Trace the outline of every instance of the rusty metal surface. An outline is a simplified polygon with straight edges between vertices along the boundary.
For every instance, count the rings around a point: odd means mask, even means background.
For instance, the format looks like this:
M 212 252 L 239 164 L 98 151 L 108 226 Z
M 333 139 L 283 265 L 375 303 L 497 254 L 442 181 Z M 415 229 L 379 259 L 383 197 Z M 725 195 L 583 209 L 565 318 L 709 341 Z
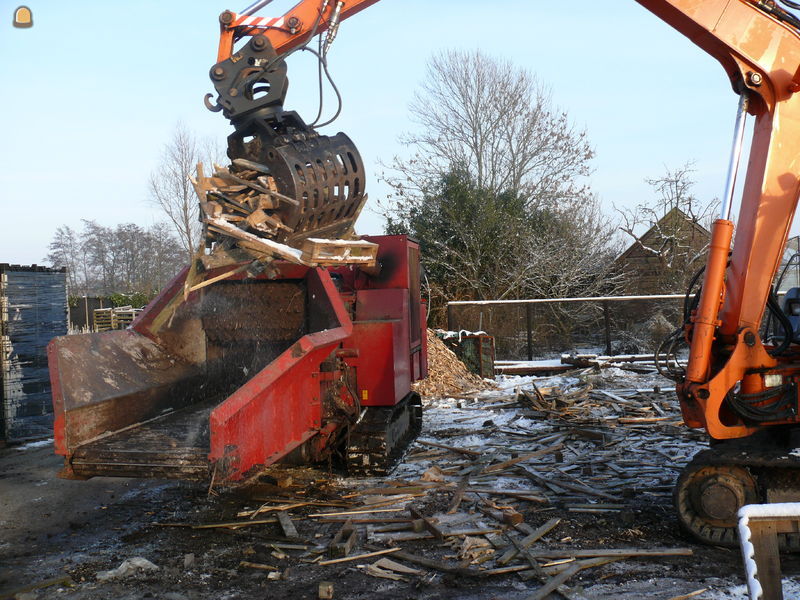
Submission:
M 182 361 L 168 354 L 151 340 L 129 330 L 59 337 L 50 342 L 49 352 L 54 406 L 56 417 L 55 439 L 57 451 L 63 454 L 98 436 L 156 416 L 168 408 L 179 408 L 191 401 L 191 393 L 202 375 L 202 368 Z
M 158 417 L 135 428 L 127 429 L 79 447 L 74 454 L 71 463 L 75 475 L 82 476 L 108 475 L 113 476 L 162 477 L 188 479 L 205 479 L 209 472 L 208 452 L 209 448 L 209 414 L 219 399 L 216 398 Z

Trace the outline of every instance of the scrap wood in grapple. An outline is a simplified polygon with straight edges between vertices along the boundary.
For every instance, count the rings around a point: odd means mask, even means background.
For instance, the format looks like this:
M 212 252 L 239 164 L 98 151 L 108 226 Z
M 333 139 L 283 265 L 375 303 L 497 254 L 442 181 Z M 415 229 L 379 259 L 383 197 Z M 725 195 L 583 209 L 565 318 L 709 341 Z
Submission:
M 363 202 L 356 207 L 351 203 L 336 210 L 328 210 L 316 215 L 317 199 L 310 204 L 306 193 L 297 198 L 282 193 L 268 166 L 237 157 L 228 168 L 215 165 L 213 176 L 205 177 L 202 166 L 198 164 L 198 177 L 192 181 L 199 199 L 205 245 L 215 257 L 231 256 L 231 261 L 215 262 L 213 266 L 217 267 L 235 263 L 242 256 L 231 254 L 233 247 L 249 252 L 252 260 L 266 261 L 277 258 L 308 266 L 341 265 L 353 264 L 368 267 L 375 266 L 377 248 L 375 244 L 354 238 L 352 226 Z M 344 239 L 319 239 L 319 234 L 334 234 Z M 330 187 L 330 195 L 339 187 Z

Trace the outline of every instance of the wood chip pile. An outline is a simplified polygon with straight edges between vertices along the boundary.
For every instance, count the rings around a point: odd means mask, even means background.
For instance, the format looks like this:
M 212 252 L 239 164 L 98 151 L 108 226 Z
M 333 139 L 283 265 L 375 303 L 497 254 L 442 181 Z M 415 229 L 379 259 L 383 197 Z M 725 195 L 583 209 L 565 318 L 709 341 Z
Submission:
M 469 371 L 454 353 L 436 336 L 432 330 L 427 329 L 428 355 L 428 377 L 424 380 L 415 384 L 413 389 L 423 396 L 436 397 L 443 397 L 462 394 L 470 391 L 494 389 L 495 385 L 482 379 L 477 375 Z

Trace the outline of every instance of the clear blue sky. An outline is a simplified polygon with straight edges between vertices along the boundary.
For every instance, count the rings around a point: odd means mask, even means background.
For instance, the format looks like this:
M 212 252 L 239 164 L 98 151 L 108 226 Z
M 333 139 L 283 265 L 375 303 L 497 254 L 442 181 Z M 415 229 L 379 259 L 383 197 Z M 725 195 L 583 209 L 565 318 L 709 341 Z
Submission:
M 402 151 L 396 136 L 410 128 L 407 109 L 414 90 L 423 77 L 425 59 L 441 48 L 479 48 L 528 68 L 553 89 L 553 99 L 580 126 L 585 127 L 597 153 L 590 182 L 610 212 L 612 203 L 631 206 L 653 196 L 643 180 L 690 160 L 696 161 L 697 195 L 704 199 L 722 194 L 736 100 L 719 64 L 632 0 L 552 2 L 541 0 L 504 0 L 490 3 L 473 0 L 384 0 L 344 23 L 330 55 L 330 68 L 344 96 L 344 112 L 329 132 L 346 131 L 359 147 L 368 168 L 368 192 L 374 200 L 388 192 L 377 180 L 378 163 Z M 162 218 L 147 202 L 147 179 L 178 120 L 199 134 L 225 138 L 231 129 L 225 118 L 204 109 L 202 95 L 213 90 L 207 71 L 215 60 L 218 33 L 217 16 L 224 9 L 240 10 L 245 6 L 210 1 L 65 2 L 30 0 L 35 27 L 25 30 L 12 29 L 11 20 L 16 3 L 0 0 L 0 71 L 3 108 L 0 114 L 0 262 L 41 263 L 55 228 L 64 223 L 78 228 L 83 217 L 107 225 L 132 221 L 146 226 Z M 310 54 L 290 58 L 290 90 L 286 106 L 312 118 L 316 111 L 316 66 Z M 357 226 L 361 233 L 380 232 L 381 220 L 367 210 Z M 278 0 L 258 14 L 273 17 L 286 11 L 294 2 Z

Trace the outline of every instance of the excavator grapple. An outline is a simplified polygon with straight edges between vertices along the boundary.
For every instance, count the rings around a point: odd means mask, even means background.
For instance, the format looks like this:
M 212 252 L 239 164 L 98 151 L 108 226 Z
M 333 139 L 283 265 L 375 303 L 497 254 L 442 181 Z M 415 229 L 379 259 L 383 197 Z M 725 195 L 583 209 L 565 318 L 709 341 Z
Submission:
M 359 152 L 348 136 L 341 132 L 333 136 L 324 135 L 305 123 L 296 112 L 284 110 L 283 105 L 288 86 L 286 62 L 276 53 L 267 36 L 257 35 L 232 56 L 211 67 L 210 75 L 218 94 L 217 104 L 212 106 L 206 96 L 206 104 L 212 110 L 221 110 L 236 130 L 228 137 L 228 155 L 234 165 L 255 166 L 269 177 L 270 186 L 283 201 L 275 209 L 267 208 L 269 216 L 280 221 L 281 228 L 272 239 L 292 245 L 306 238 L 342 238 L 349 234 L 367 199 L 364 189 L 364 167 Z
M 419 398 L 411 389 L 411 382 L 426 376 L 425 313 L 420 298 L 418 244 L 403 235 L 366 238 L 378 246 L 377 263 L 371 270 L 353 266 L 317 268 L 275 261 L 268 272 L 253 276 L 245 272 L 192 292 L 183 300 L 187 268 L 147 308 L 128 330 L 56 337 L 48 349 L 53 390 L 56 452 L 65 456 L 65 477 L 117 476 L 165 477 L 233 483 L 277 461 L 317 462 L 338 457 L 359 473 L 386 473 L 422 424 Z M 215 278 L 221 269 L 204 272 L 205 281 Z

